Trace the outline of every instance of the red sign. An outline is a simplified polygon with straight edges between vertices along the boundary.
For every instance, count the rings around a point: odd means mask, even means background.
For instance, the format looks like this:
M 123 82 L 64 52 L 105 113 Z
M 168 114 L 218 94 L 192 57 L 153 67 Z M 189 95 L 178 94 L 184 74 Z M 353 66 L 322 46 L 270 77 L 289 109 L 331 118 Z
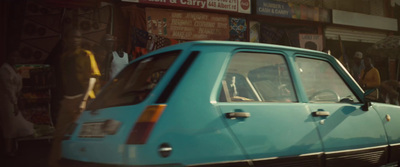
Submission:
M 189 8 L 205 9 L 218 10 L 235 12 L 242 13 L 250 14 L 251 10 L 250 6 L 251 4 L 251 0 L 121 0 L 127 2 L 132 2 L 148 4 L 152 4 L 168 6 L 182 7 Z
M 242 0 L 241 2 L 240 0 L 240 5 L 243 10 L 248 10 L 250 7 L 250 0 Z

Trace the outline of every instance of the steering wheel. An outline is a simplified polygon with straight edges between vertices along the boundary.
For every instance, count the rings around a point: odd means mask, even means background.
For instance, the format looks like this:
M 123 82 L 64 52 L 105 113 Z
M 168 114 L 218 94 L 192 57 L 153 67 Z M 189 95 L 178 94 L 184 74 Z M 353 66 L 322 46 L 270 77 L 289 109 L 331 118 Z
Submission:
M 338 95 L 335 91 L 327 89 L 322 89 L 324 90 L 320 90 L 311 95 L 309 98 L 310 101 L 314 101 L 315 99 L 315 98 L 324 93 L 328 93 L 329 94 L 334 95 L 334 98 L 336 99 L 331 98 L 333 99 L 330 98 L 332 96 L 328 96 L 330 97 L 325 99 L 322 99 L 322 101 L 326 101 L 335 100 L 335 102 L 339 102 L 340 100 L 340 98 L 339 93 Z

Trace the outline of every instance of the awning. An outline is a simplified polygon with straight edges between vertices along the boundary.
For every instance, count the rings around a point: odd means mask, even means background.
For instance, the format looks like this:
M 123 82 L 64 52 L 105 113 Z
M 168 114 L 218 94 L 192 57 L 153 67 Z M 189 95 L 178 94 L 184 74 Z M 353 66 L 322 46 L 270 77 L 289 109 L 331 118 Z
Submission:
M 383 39 L 378 41 L 369 48 L 367 49 L 367 53 L 375 55 L 382 57 L 399 58 L 400 58 L 400 36 L 388 36 Z
M 101 1 L 97 0 L 44 0 L 45 4 L 58 7 L 74 8 L 81 7 L 99 7 Z
M 365 31 L 340 27 L 332 26 L 327 26 L 325 29 L 324 34 L 327 39 L 336 40 L 338 40 L 339 35 L 341 36 L 341 40 L 346 41 L 360 42 L 367 43 L 375 43 L 380 40 L 386 37 L 386 33 L 379 31 Z

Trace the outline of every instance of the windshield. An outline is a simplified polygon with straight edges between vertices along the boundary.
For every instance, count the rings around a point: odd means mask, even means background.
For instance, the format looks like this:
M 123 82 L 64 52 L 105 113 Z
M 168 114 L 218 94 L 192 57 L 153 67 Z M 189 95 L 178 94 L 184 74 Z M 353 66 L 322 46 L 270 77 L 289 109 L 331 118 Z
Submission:
M 105 87 L 94 101 L 88 106 L 88 110 L 92 110 L 116 106 L 131 105 L 137 104 L 143 101 L 158 83 L 180 53 L 180 51 L 174 51 L 160 54 L 135 62 L 129 65 L 124 69 Z

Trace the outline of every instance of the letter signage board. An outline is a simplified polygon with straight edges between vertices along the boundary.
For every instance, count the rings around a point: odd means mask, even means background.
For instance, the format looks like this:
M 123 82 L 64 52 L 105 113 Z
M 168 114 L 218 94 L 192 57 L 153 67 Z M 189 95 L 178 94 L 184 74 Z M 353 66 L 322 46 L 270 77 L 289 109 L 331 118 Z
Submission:
M 331 19 L 330 12 L 326 9 L 315 7 L 303 5 L 299 5 L 291 3 L 279 2 L 271 0 L 257 0 L 256 3 L 256 13 L 260 15 L 264 15 L 271 16 L 289 18 L 303 20 L 307 20 L 319 22 L 330 22 Z
M 132 2 L 148 4 L 153 4 L 167 6 L 181 7 L 190 8 L 203 9 L 216 10 L 232 12 L 250 14 L 251 12 L 251 0 L 121 0 L 127 2 Z
M 228 15 L 221 14 L 217 14 L 198 12 L 189 12 L 177 10 L 160 9 L 152 8 L 146 8 L 146 12 L 147 32 L 168 38 L 173 39 L 196 40 L 229 40 L 229 19 Z

